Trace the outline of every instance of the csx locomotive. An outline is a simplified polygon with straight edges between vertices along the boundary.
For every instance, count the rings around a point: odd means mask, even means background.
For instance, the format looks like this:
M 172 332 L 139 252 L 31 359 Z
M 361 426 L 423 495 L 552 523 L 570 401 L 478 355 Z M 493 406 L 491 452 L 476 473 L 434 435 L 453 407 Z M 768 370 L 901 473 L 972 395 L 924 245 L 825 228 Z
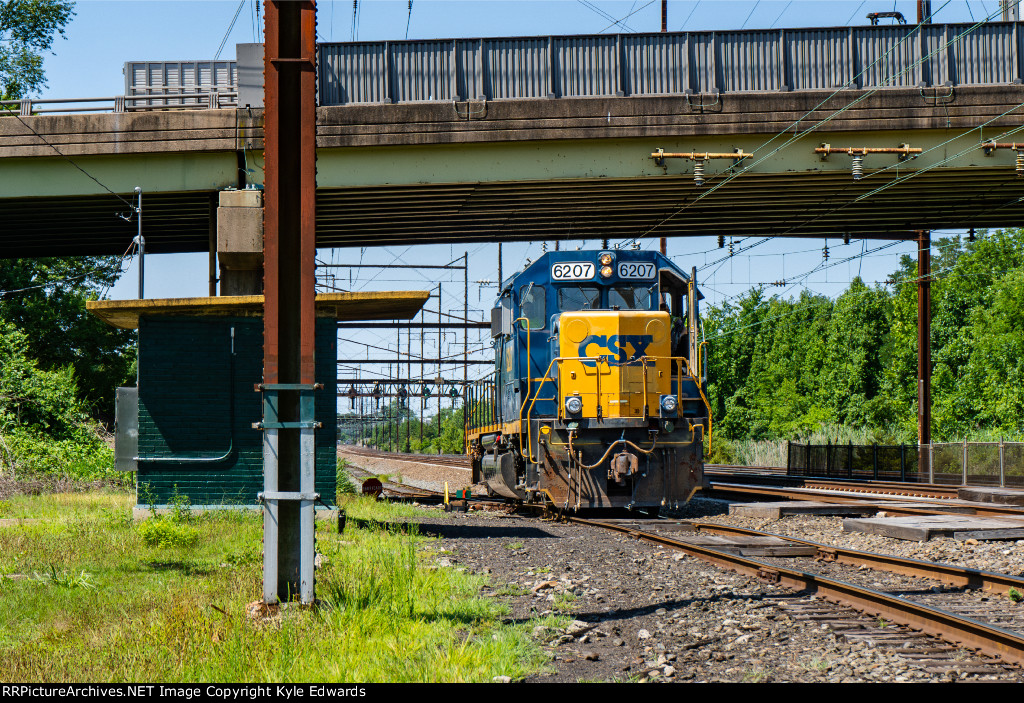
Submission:
M 700 338 L 698 306 L 701 295 L 695 286 L 695 268 L 689 275 L 660 253 L 639 250 L 551 251 L 503 283 L 490 322 L 495 353 L 495 375 L 468 388 L 466 426 L 467 452 L 471 454 L 474 482 L 484 482 L 490 494 L 531 503 L 547 502 L 560 509 L 629 508 L 652 514 L 662 507 L 686 503 L 701 483 L 703 474 L 703 440 L 712 428 L 706 393 L 706 370 Z

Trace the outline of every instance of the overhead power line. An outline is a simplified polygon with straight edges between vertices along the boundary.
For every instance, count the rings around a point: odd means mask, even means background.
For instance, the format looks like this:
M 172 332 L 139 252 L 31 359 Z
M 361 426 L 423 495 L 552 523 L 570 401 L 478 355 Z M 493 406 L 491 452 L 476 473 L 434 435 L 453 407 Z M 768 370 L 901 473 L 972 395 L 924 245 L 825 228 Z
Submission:
M 603 33 L 612 27 L 624 21 L 635 14 L 640 12 L 655 2 L 657 0 L 650 0 L 649 2 L 637 9 L 631 11 L 626 15 L 619 20 L 615 21 L 602 29 L 601 29 L 599 33 Z
M 794 132 L 790 138 L 767 154 L 720 180 L 691 201 L 682 206 L 631 240 L 635 241 L 641 237 L 648 236 L 655 230 L 679 215 L 710 194 L 758 165 L 808 134 L 816 130 L 874 94 L 891 81 L 916 67 L 936 54 L 976 30 L 993 17 L 989 16 L 982 21 L 978 22 L 903 69 L 887 76 L 878 86 L 867 90 L 831 114 L 801 131 L 795 131 L 801 122 L 858 79 L 864 73 L 898 49 L 903 43 L 909 41 L 925 24 L 920 23 L 897 43 L 854 76 L 844 85 L 838 88 L 786 128 L 773 136 L 750 153 L 754 155 L 793 129 Z M 936 13 L 948 5 L 951 0 L 947 1 Z
M 223 37 L 214 57 L 214 60 L 218 60 L 231 32 L 233 29 L 243 7 L 245 3 L 245 0 L 240 0 L 233 17 Z
M 577 0 L 578 3 L 598 14 L 606 20 L 611 21 L 613 25 L 617 25 L 632 33 L 636 31 L 622 21 L 617 19 L 588 0 Z

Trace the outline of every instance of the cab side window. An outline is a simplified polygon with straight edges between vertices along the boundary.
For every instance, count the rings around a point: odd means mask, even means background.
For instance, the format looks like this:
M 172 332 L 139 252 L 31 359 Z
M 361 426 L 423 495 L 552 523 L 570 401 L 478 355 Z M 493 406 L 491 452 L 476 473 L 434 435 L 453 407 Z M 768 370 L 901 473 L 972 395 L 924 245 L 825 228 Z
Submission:
M 546 307 L 546 291 L 544 287 L 529 284 L 520 287 L 520 302 L 521 316 L 527 318 L 531 330 L 541 329 L 545 327 Z

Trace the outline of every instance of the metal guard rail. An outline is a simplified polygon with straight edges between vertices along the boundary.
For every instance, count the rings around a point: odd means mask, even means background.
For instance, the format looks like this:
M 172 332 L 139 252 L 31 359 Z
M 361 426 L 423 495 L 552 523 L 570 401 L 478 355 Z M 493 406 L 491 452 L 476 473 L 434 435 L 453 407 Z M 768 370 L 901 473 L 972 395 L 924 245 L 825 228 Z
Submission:
M 117 113 L 174 109 L 218 109 L 237 106 L 238 90 L 212 90 L 203 92 L 175 93 L 163 92 L 107 97 L 56 99 L 34 99 L 0 100 L 0 116 L 14 112 L 21 116 L 29 116 L 48 113 L 97 112 L 112 112 Z M 84 105 L 79 107 L 38 108 L 39 105 L 75 105 Z
M 496 37 L 318 44 L 319 105 L 330 105 L 607 96 L 652 96 L 746 92 L 929 87 L 1014 84 L 1024 82 L 1024 63 L 1019 60 L 1024 44 L 1021 22 L 904 25 L 559 36 Z M 485 107 L 463 108 L 464 119 L 475 119 L 486 113 Z M 717 97 L 709 103 L 697 98 L 694 109 L 717 106 Z

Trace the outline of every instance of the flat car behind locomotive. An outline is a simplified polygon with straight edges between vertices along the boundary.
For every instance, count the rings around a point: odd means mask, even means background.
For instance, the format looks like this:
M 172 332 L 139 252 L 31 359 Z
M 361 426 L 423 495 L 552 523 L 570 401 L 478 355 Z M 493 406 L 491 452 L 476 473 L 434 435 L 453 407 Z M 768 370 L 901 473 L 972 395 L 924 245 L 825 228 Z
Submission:
M 699 339 L 699 295 L 693 269 L 689 275 L 660 253 L 637 250 L 549 252 L 503 283 L 490 321 L 495 353 L 495 374 L 470 386 L 467 398 L 466 447 L 472 458 L 474 482 L 484 482 L 490 494 L 531 503 L 547 502 L 561 509 L 626 508 L 649 512 L 687 502 L 703 479 L 703 439 L 711 430 L 703 343 Z

